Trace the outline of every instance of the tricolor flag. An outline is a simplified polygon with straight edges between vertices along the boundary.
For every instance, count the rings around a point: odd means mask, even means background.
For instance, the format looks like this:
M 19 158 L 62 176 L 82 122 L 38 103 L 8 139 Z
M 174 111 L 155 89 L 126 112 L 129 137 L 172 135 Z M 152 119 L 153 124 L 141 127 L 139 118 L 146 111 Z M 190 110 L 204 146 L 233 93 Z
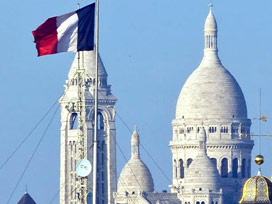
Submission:
M 94 46 L 94 29 L 95 7 L 95 2 L 74 12 L 55 17 L 49 18 L 34 31 L 32 32 L 38 53 L 38 56 L 53 54 L 63 52 L 73 52 L 87 50 L 93 50 Z

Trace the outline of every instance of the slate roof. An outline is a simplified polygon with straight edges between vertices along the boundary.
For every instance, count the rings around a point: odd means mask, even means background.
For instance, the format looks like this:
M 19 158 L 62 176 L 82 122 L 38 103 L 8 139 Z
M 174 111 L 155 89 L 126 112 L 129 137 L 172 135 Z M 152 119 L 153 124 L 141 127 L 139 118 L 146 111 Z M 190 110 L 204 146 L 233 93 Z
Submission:
M 27 193 L 24 194 L 24 195 L 17 204 L 36 204 L 36 203 L 31 196 Z

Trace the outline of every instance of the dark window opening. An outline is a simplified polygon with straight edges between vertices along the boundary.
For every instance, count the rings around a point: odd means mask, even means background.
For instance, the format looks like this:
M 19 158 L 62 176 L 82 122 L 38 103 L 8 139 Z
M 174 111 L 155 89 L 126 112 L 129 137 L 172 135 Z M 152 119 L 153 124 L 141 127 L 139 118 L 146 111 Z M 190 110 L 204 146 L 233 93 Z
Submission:
M 98 129 L 99 129 L 103 130 L 104 128 L 104 122 L 102 114 L 101 114 L 99 111 L 97 120 L 98 124 Z
M 233 158 L 232 165 L 232 177 L 234 178 L 238 178 L 238 160 L 236 157 L 234 160 Z
M 216 158 L 211 158 L 212 163 L 216 166 L 214 167 L 217 167 L 217 162 Z
M 228 176 L 228 159 L 224 158 L 221 162 L 221 174 L 222 178 L 227 178 Z
M 78 120 L 77 113 L 72 113 L 70 119 L 70 129 L 77 129 L 78 127 Z
M 180 178 L 184 178 L 184 170 L 183 161 L 181 158 L 179 161 L 180 174 Z
M 228 133 L 228 127 L 221 127 L 220 132 L 223 133 Z
M 187 160 L 187 167 L 188 169 L 193 160 L 190 158 Z

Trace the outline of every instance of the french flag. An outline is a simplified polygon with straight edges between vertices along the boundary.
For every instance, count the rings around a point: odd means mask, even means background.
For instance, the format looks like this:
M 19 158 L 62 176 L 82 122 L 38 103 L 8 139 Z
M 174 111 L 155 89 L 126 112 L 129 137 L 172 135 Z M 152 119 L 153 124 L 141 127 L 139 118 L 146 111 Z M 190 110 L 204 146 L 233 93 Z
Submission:
M 93 50 L 94 46 L 94 30 L 95 8 L 95 2 L 74 12 L 71 12 L 60 16 L 49 18 L 34 31 L 32 32 L 38 53 L 38 56 L 48 55 L 63 52 L 74 52 L 86 50 Z

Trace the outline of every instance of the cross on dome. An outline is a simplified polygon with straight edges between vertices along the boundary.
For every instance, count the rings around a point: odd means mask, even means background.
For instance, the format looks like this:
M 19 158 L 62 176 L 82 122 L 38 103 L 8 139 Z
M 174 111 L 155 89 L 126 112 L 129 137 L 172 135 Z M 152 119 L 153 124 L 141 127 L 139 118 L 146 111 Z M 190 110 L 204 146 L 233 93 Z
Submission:
M 210 2 L 208 6 L 209 6 L 210 10 L 212 10 L 213 4 Z

